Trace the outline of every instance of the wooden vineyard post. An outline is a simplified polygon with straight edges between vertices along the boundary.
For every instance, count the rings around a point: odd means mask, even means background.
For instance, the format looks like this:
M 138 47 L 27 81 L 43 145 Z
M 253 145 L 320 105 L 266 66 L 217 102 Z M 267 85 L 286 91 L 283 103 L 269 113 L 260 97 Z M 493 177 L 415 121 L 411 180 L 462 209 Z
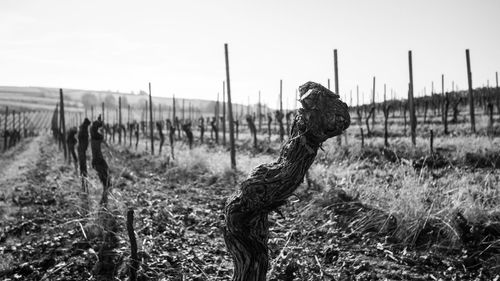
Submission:
M 365 147 L 364 146 L 364 136 L 363 129 L 364 128 L 360 127 L 361 141 L 361 148 Z
M 19 141 L 22 135 L 22 114 L 20 110 L 18 113 L 18 137 Z
M 223 81 L 223 87 L 222 106 L 222 123 L 223 141 L 223 146 L 226 146 L 226 125 L 225 127 L 226 119 L 226 108 L 225 95 L 226 97 L 225 90 L 225 81 Z
M 139 262 L 137 250 L 138 250 L 137 245 L 137 243 L 135 235 L 133 223 L 134 215 L 134 210 L 130 207 L 127 212 L 127 231 L 130 242 L 131 251 L 129 269 L 129 281 L 136 281 L 137 279 L 137 271 L 139 266 Z
M 201 143 L 204 143 L 204 137 L 205 127 L 204 120 L 203 116 L 199 118 L 199 126 L 198 124 L 200 131 L 200 139 Z
M 229 64 L 228 46 L 227 43 L 224 45 L 225 49 L 225 54 L 226 76 L 227 87 L 228 105 L 229 129 L 230 149 L 230 153 L 231 169 L 236 170 L 235 146 L 233 115 L 231 97 L 230 79 Z
M 372 130 L 374 130 L 375 124 L 375 91 L 376 82 L 376 78 L 374 75 L 373 79 L 372 96 L 372 106 L 373 110 L 372 121 Z M 370 135 L 370 130 L 368 130 L 368 135 Z M 370 110 L 371 112 L 371 109 Z
M 214 126 L 216 127 L 213 127 L 215 136 L 215 140 L 216 144 L 219 144 L 219 133 L 218 135 L 219 129 L 219 93 L 217 93 L 217 99 L 214 110 Z
M 270 113 L 267 114 L 268 124 L 268 138 L 270 142 L 271 140 L 271 125 L 273 120 L 272 118 L 272 114 Z
M 258 114 L 257 112 L 258 118 L 258 129 L 260 133 L 262 130 L 262 116 L 261 99 L 261 91 L 259 91 L 258 100 Z
M 468 82 L 468 91 L 469 99 L 470 117 L 471 127 L 472 133 L 476 133 L 475 121 L 474 104 L 474 98 L 472 86 L 472 77 L 470 59 L 469 49 L 466 49 L 467 72 Z
M 146 99 L 145 103 L 144 116 L 143 126 L 142 128 L 145 139 L 145 150 L 148 151 L 148 102 Z
M 104 119 L 105 115 L 105 104 L 103 101 L 101 104 L 101 117 L 103 124 L 105 121 L 109 121 L 106 119 L 106 120 Z M 91 122 L 95 121 L 93 120 L 95 119 L 91 119 Z
M 171 153 L 172 159 L 175 159 L 174 149 L 175 137 L 175 130 L 176 130 L 174 121 L 176 117 L 176 108 L 175 95 L 173 95 L 172 101 L 173 105 L 172 120 L 170 123 L 168 119 L 167 121 L 167 125 L 169 130 L 169 138 L 171 149 Z
M 23 112 L 23 135 L 25 139 L 27 137 L 26 124 L 26 112 Z
M 279 105 L 279 111 L 277 115 L 276 113 L 276 118 L 279 125 L 280 142 L 283 142 L 284 140 L 284 133 L 283 118 L 284 118 L 282 102 L 282 80 L 280 80 L 280 86 Z
M 387 147 L 389 147 L 388 136 L 388 122 L 390 106 L 388 104 L 387 106 L 386 95 L 386 84 L 384 84 L 384 100 L 383 104 L 384 122 L 384 145 Z
M 118 97 L 118 144 L 122 145 L 121 144 L 122 138 L 122 120 L 121 101 L 121 97 Z
M 7 105 L 5 113 L 4 128 L 4 144 L 3 151 L 6 151 L 8 143 L 8 138 L 9 134 L 7 132 L 7 123 L 9 111 L 9 109 Z
M 63 91 L 64 90 L 60 89 L 60 116 L 62 132 L 62 144 L 64 152 L 64 157 L 66 161 L 68 157 L 67 145 L 65 140 L 66 134 L 65 119 L 64 102 Z
M 500 90 L 499 85 L 498 72 L 495 73 L 496 77 L 496 91 L 497 91 L 496 95 L 497 107 L 498 113 L 500 116 Z
M 356 112 L 358 117 L 358 121 L 360 128 L 362 125 L 362 112 L 359 101 L 359 86 L 358 84 L 356 88 L 357 98 L 357 103 Z
M 433 136 L 434 138 L 433 134 L 433 130 L 431 128 L 430 133 L 430 152 L 432 156 L 434 154 L 433 147 Z
M 105 104 L 103 101 L 101 104 L 101 119 L 103 123 L 103 126 L 105 126 L 105 121 L 108 121 L 108 118 L 105 119 L 105 113 L 107 113 L 105 109 Z M 108 136 L 108 134 L 107 130 L 103 130 L 103 136 L 105 141 Z M 91 119 L 91 125 L 94 120 L 95 119 Z
M 151 155 L 154 155 L 154 148 L 153 129 L 153 121 L 152 104 L 151 87 L 151 83 L 149 83 L 149 111 L 150 125 L 150 132 L 151 150 Z
M 252 170 L 248 178 L 239 184 L 239 190 L 227 200 L 224 210 L 225 217 L 224 238 L 228 250 L 233 259 L 234 268 L 233 281 L 265 281 L 269 263 L 268 244 L 269 230 L 268 213 L 282 206 L 302 182 L 306 173 L 312 164 L 322 143 L 328 139 L 342 133 L 351 124 L 347 105 L 340 100 L 339 96 L 317 83 L 308 82 L 300 87 L 301 104 L 303 108 L 299 109 L 292 126 L 291 136 L 282 147 L 279 158 L 275 162 L 261 165 Z
M 52 116 L 51 125 L 51 129 L 55 140 L 58 141 L 58 146 L 59 151 L 61 149 L 59 139 L 58 129 L 59 127 L 58 119 L 59 115 L 59 103 L 56 103 L 56 106 Z
M 132 136 L 133 130 L 132 123 L 130 119 L 131 115 L 131 107 L 129 103 L 128 105 L 128 113 L 127 124 L 129 132 L 129 147 L 133 146 L 132 145 Z
M 334 49 L 334 74 L 335 90 L 335 94 L 339 95 L 340 97 L 339 89 L 338 70 L 337 50 L 338 49 Z M 340 147 L 342 144 L 342 137 L 343 136 L 339 135 L 337 137 L 337 143 Z M 328 79 L 328 89 L 330 89 L 330 79 Z
M 181 119 L 181 123 L 184 123 L 185 121 L 185 100 L 183 97 L 182 102 L 182 110 Z
M 15 145 L 16 138 L 15 137 L 15 123 L 16 117 L 15 119 L 16 113 L 14 109 L 12 112 L 13 121 L 12 122 L 12 127 L 11 136 L 9 140 L 9 147 Z M 61 148 L 61 138 L 60 127 L 60 123 L 58 129 L 59 148 L 60 150 Z
M 444 99 L 442 111 L 442 119 L 444 126 L 444 133 L 446 136 L 449 132 L 448 131 L 448 117 L 447 119 L 449 104 L 449 97 L 448 93 L 445 93 L 444 90 L 444 75 L 443 73 L 441 78 L 442 82 L 442 98 Z
M 415 147 L 416 143 L 416 119 L 415 110 L 413 90 L 413 79 L 412 58 L 412 50 L 408 51 L 409 69 L 409 98 L 408 96 L 409 106 L 410 119 L 411 139 L 412 143 Z

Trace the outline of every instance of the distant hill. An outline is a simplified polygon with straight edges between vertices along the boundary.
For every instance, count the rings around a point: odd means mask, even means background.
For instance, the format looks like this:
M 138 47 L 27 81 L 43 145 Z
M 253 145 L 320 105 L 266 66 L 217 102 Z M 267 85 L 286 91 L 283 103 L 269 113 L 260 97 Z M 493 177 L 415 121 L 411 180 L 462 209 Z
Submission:
M 71 89 L 67 89 L 63 88 L 65 103 L 65 109 L 70 112 L 83 112 L 93 106 L 100 109 L 103 102 L 107 108 L 116 108 L 118 104 L 118 97 L 122 97 L 122 109 L 126 110 L 128 104 L 136 113 L 143 110 L 148 99 L 147 93 L 143 92 L 136 94 L 118 92 L 93 90 Z M 59 88 L 34 87 L 0 86 L 0 110 L 4 110 L 6 106 L 15 110 L 27 111 L 40 110 L 53 110 L 59 100 Z M 177 115 L 181 116 L 182 106 L 184 105 L 186 116 L 189 111 L 189 106 L 191 106 L 193 112 L 206 116 L 214 115 L 215 101 L 196 99 L 183 99 L 179 97 L 176 100 L 176 107 Z M 172 98 L 158 97 L 153 97 L 153 104 L 155 107 L 155 111 L 159 111 L 159 104 L 161 107 L 163 116 L 171 113 L 172 103 Z M 232 106 L 236 116 L 243 116 L 247 109 L 244 105 L 237 104 Z M 220 113 L 222 114 L 222 108 Z

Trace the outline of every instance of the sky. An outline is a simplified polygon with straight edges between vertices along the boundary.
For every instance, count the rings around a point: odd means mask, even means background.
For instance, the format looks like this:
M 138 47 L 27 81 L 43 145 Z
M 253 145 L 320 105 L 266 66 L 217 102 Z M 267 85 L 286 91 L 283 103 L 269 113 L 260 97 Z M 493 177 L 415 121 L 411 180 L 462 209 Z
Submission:
M 332 79 L 330 88 L 334 88 L 333 48 L 338 50 L 339 88 L 340 96 L 349 104 L 356 105 L 356 88 L 359 84 L 360 102 L 371 100 L 372 82 L 375 76 L 377 99 L 382 101 L 385 83 L 388 97 L 394 92 L 397 97 L 406 97 L 409 79 L 408 51 L 412 50 L 415 95 L 430 94 L 432 81 L 440 92 L 441 74 L 445 74 L 445 90 L 451 89 L 453 80 L 460 90 L 467 88 L 467 75 L 465 49 L 470 49 L 473 86 L 495 85 L 495 72 L 500 71 L 499 0 L 421 0 L 417 1 L 397 0 L 353 0 L 349 1 L 325 0 L 258 0 L 246 1 L 232 0 L 120 1 L 90 0 L 84 1 L 62 0 L 1 0 L 0 5 L 0 85 L 17 86 L 38 86 L 130 92 L 146 91 L 151 81 L 153 96 L 210 99 L 214 100 L 222 91 L 225 78 L 224 43 L 229 44 L 229 57 L 232 100 L 238 103 L 257 103 L 259 90 L 263 101 L 272 107 L 277 107 L 281 80 L 283 80 L 283 102 L 285 107 L 294 108 L 296 88 L 308 81 L 314 81 L 327 86 L 327 78 Z

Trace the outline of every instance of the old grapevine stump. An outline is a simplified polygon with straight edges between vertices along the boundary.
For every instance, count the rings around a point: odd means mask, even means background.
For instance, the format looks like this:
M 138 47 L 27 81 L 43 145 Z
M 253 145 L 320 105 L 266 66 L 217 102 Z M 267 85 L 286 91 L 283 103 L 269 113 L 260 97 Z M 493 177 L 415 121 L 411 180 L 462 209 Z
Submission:
M 99 132 L 99 128 L 103 126 L 100 115 L 97 121 L 93 122 L 90 130 L 91 138 L 92 163 L 92 167 L 97 171 L 99 178 L 103 186 L 103 192 L 100 204 L 106 207 L 107 203 L 107 197 L 111 183 L 109 175 L 109 168 L 102 154 L 101 145 L 104 140 L 103 135 Z
M 246 116 L 246 120 L 248 124 L 248 126 L 253 137 L 254 147 L 255 148 L 257 148 L 257 130 L 254 122 L 254 118 L 252 115 L 248 114 Z
M 258 281 L 265 280 L 268 267 L 268 213 L 284 204 L 286 200 L 296 189 L 303 180 L 305 174 L 313 162 L 320 146 L 327 139 L 341 134 L 350 124 L 350 118 L 347 105 L 340 100 L 338 95 L 318 84 L 313 82 L 308 82 L 299 88 L 302 107 L 294 119 L 289 140 L 284 144 L 279 157 L 275 162 L 258 166 L 250 174 L 246 180 L 242 182 L 239 191 L 228 199 L 225 208 L 225 227 L 224 236 L 227 248 L 233 258 L 235 268 L 233 277 L 234 281 Z
M 79 129 L 78 136 L 78 157 L 80 169 L 80 173 L 83 192 L 88 192 L 87 178 L 88 174 L 86 162 L 86 152 L 88 147 L 89 139 L 88 128 L 90 124 L 90 120 L 87 118 L 85 118 Z
M 182 124 L 182 129 L 186 135 L 188 141 L 189 149 L 192 149 L 192 146 L 194 138 L 193 134 L 191 130 L 191 122 L 186 122 L 188 123 Z

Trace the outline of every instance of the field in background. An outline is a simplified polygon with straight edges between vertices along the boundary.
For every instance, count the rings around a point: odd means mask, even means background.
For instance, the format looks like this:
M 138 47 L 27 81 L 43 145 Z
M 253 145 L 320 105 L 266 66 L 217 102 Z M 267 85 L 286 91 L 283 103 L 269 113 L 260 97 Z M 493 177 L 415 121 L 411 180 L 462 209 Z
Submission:
M 270 214 L 271 234 L 269 243 L 271 258 L 270 280 L 291 280 L 292 276 L 300 280 L 351 280 L 491 280 L 500 276 L 500 184 L 500 117 L 495 111 L 492 135 L 488 135 L 488 116 L 484 108 L 476 107 L 477 134 L 471 134 L 466 104 L 460 106 L 457 122 L 449 124 L 450 135 L 444 135 L 440 117 L 430 110 L 424 124 L 422 111 L 417 112 L 417 145 L 411 145 L 409 123 L 405 126 L 403 113 L 397 110 L 389 114 L 389 147 L 384 146 L 383 113 L 376 110 L 376 122 L 370 137 L 366 135 L 365 112 L 360 124 L 355 111 L 351 110 L 351 126 L 341 138 L 341 146 L 335 137 L 324 143 L 304 182 L 280 212 Z M 246 122 L 242 120 L 237 145 L 237 172 L 230 170 L 228 146 L 223 146 L 220 132 L 218 145 L 210 135 L 210 127 L 205 133 L 205 144 L 200 143 L 198 126 L 192 127 L 195 138 L 194 149 L 189 150 L 184 134 L 175 144 L 175 160 L 169 154 L 168 137 L 161 155 L 157 155 L 159 138 L 155 131 L 155 156 L 150 155 L 149 132 L 141 132 L 138 150 L 127 144 L 119 145 L 108 136 L 109 148 L 103 149 L 113 180 L 111 205 L 120 226 L 124 225 L 124 214 L 129 206 L 137 210 L 136 228 L 141 252 L 141 274 L 157 280 L 169 277 L 205 280 L 230 280 L 232 264 L 225 248 L 221 228 L 224 202 L 255 165 L 269 162 L 278 157 L 280 146 L 277 123 L 271 123 L 272 135 L 269 140 L 266 119 L 258 136 L 259 144 L 255 149 Z M 101 190 L 95 171 L 91 170 L 91 192 L 87 207 L 82 206 L 79 178 L 72 168 L 64 162 L 61 151 L 51 137 L 43 135 L 34 139 L 27 138 L 14 150 L 8 150 L 0 163 L 0 172 L 16 163 L 21 175 L 4 179 L 2 185 L 12 187 L 1 194 L 3 221 L 0 225 L 5 238 L 0 238 L 0 250 L 6 257 L 0 265 L 0 277 L 15 275 L 65 279 L 88 278 L 96 261 L 94 240 L 100 232 L 96 230 L 97 207 Z M 120 229 L 117 256 L 127 260 L 128 242 L 124 230 Z M 23 151 L 31 151 L 34 164 L 16 161 L 16 157 L 27 158 Z M 41 210 L 51 214 L 49 221 L 38 221 Z M 50 120 L 53 110 L 43 117 L 33 116 L 28 120 Z M 430 130 L 433 130 L 433 153 L 430 149 Z M 362 147 L 360 127 L 364 129 L 364 143 Z M 27 222 L 21 228 L 15 227 L 27 218 Z M 75 114 L 71 126 L 81 117 Z M 52 237 L 60 237 L 51 245 Z

